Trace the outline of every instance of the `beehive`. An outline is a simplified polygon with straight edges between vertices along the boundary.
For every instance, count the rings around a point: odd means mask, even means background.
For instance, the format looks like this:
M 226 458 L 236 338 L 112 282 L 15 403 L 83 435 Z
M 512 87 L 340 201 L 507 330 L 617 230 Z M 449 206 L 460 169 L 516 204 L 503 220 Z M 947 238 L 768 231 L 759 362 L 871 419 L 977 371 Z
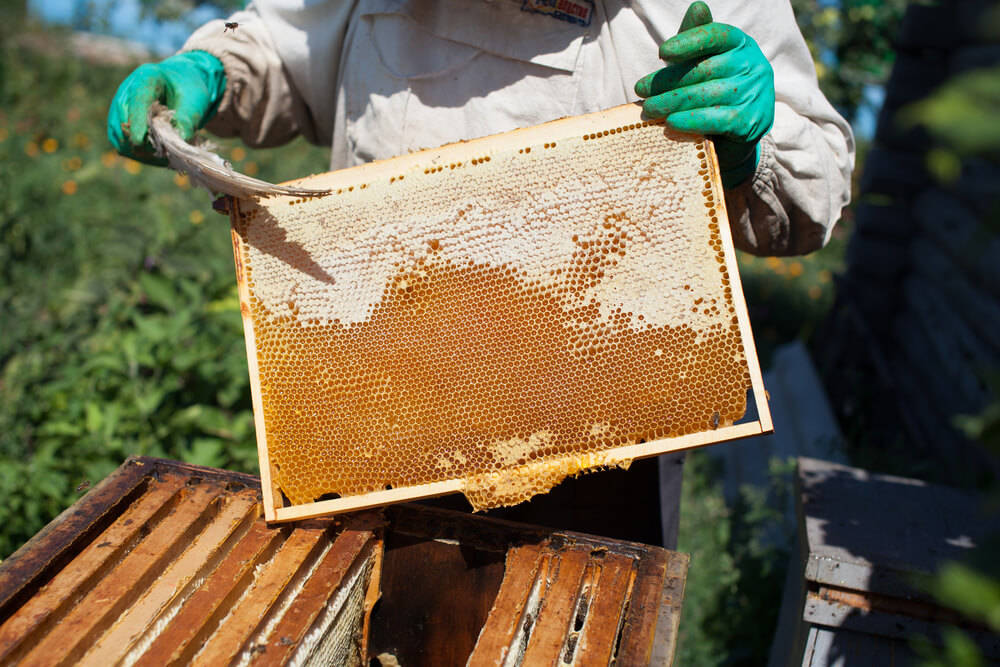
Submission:
M 380 518 L 357 515 L 346 521 L 319 519 L 277 529 L 267 526 L 261 514 L 259 483 L 250 476 L 152 459 L 132 459 L 0 565 L 0 664 L 37 665 L 331 665 L 364 665 L 369 614 L 378 596 L 382 547 Z
M 558 653 L 564 664 L 668 665 L 676 646 L 688 559 L 686 555 L 647 545 L 503 521 L 415 504 L 399 504 L 377 511 L 283 525 L 266 525 L 260 515 L 258 479 L 232 472 L 143 457 L 130 459 L 0 564 L 0 664 L 35 665 L 403 665 L 414 667 L 449 665 L 535 665 Z
M 304 179 L 298 186 L 332 189 L 332 196 L 311 200 L 285 198 L 233 203 L 231 214 L 268 519 L 282 520 L 461 490 L 476 509 L 514 504 L 551 488 L 566 476 L 603 466 L 626 465 L 635 458 L 767 431 L 770 424 L 741 291 L 711 143 L 641 119 L 639 106 L 628 106 Z M 752 387 L 760 419 L 739 426 Z

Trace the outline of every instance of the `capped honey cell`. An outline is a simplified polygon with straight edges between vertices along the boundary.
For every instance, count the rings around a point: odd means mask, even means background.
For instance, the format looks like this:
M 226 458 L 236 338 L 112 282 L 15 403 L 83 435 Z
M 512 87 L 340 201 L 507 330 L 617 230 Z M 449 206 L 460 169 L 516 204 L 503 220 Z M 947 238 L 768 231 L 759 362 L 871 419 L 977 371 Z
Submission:
M 290 505 L 411 489 L 456 479 L 476 509 L 514 504 L 546 491 L 569 475 L 631 461 L 619 452 L 638 444 L 700 433 L 722 441 L 727 427 L 743 417 L 752 376 L 759 376 L 747 331 L 732 253 L 722 194 L 709 145 L 702 138 L 670 132 L 661 124 L 640 120 L 637 106 L 626 107 L 300 180 L 298 186 L 331 189 L 341 196 L 299 201 L 292 207 L 279 198 L 240 203 L 233 219 L 252 379 L 259 446 L 273 486 Z

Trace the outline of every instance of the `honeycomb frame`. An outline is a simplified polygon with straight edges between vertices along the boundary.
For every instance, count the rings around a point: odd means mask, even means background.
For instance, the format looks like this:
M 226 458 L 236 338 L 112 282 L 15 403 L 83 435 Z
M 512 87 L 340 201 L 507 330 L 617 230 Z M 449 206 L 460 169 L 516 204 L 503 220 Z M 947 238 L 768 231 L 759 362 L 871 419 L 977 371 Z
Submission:
M 256 201 L 232 201 L 229 208 L 237 277 L 248 357 L 265 512 L 267 521 L 286 521 L 377 506 L 457 492 L 463 492 L 476 508 L 518 503 L 539 492 L 545 492 L 567 476 L 611 466 L 627 467 L 631 460 L 771 432 L 772 425 L 743 295 L 725 208 L 725 201 L 713 145 L 702 137 L 676 133 L 664 127 L 662 122 L 643 119 L 639 105 L 628 104 L 600 112 L 560 120 L 510 132 L 415 153 L 294 181 L 297 186 L 332 189 L 332 195 L 318 201 L 280 197 Z M 658 163 L 646 159 L 659 148 L 673 160 L 676 155 L 686 168 L 664 175 L 662 169 L 655 170 L 658 185 L 665 188 L 670 205 L 681 208 L 684 225 L 672 227 L 685 240 L 685 233 L 699 240 L 684 251 L 681 270 L 668 272 L 674 282 L 693 261 L 689 257 L 702 258 L 695 288 L 707 287 L 700 275 L 708 275 L 707 288 L 716 291 L 703 293 L 693 303 L 706 306 L 703 312 L 698 305 L 680 317 L 684 322 L 701 317 L 716 324 L 691 324 L 690 329 L 697 331 L 692 344 L 704 343 L 703 332 L 721 330 L 718 322 L 725 321 L 725 340 L 729 352 L 720 366 L 727 368 L 731 379 L 740 373 L 740 386 L 730 387 L 729 395 L 742 390 L 742 406 L 735 406 L 731 399 L 724 410 L 708 402 L 698 407 L 697 425 L 685 424 L 631 426 L 631 432 L 616 432 L 617 437 L 591 437 L 597 444 L 548 447 L 544 429 L 527 433 L 522 429 L 503 442 L 506 448 L 500 456 L 492 452 L 493 459 L 504 463 L 489 464 L 478 470 L 454 472 L 462 453 L 450 440 L 450 435 L 438 433 L 428 447 L 436 447 L 441 470 L 434 473 L 439 479 L 409 483 L 368 484 L 368 488 L 343 494 L 338 491 L 295 495 L 292 481 L 312 473 L 301 472 L 316 462 L 329 468 L 327 451 L 313 451 L 297 458 L 279 447 L 283 439 L 299 442 L 296 438 L 284 435 L 282 430 L 327 419 L 326 415 L 314 418 L 312 413 L 325 410 L 333 411 L 343 403 L 330 400 L 306 407 L 292 399 L 297 392 L 275 380 L 293 374 L 311 387 L 325 384 L 322 365 L 314 363 L 306 368 L 291 368 L 291 364 L 306 364 L 299 361 L 301 346 L 295 342 L 300 330 L 308 330 L 334 337 L 370 323 L 378 313 L 379 305 L 374 305 L 370 293 L 367 300 L 353 296 L 359 285 L 361 292 L 372 280 L 345 281 L 335 265 L 343 256 L 366 252 L 361 265 L 378 264 L 382 257 L 399 249 L 373 243 L 370 232 L 383 226 L 377 215 L 408 215 L 402 191 L 416 197 L 429 197 L 443 208 L 454 207 L 456 200 L 453 190 L 457 188 L 478 207 L 474 214 L 498 214 L 498 222 L 488 221 L 486 234 L 507 233 L 506 240 L 509 245 L 522 237 L 522 230 L 512 223 L 517 234 L 495 231 L 515 217 L 509 209 L 493 210 L 474 193 L 480 193 L 488 200 L 494 190 L 480 186 L 498 187 L 496 179 L 549 170 L 560 187 L 566 186 L 563 171 L 572 171 L 583 183 L 582 187 L 601 185 L 603 174 L 598 170 L 590 181 L 586 160 L 605 159 L 605 155 L 627 156 L 636 145 L 645 158 L 635 160 L 622 169 L 635 171 L 628 183 L 640 183 L 651 178 Z M 596 241 L 590 237 L 578 242 L 578 234 L 572 234 L 572 242 L 583 248 L 593 246 L 588 257 L 597 258 L 589 264 L 580 260 L 578 247 L 575 262 L 591 273 L 573 278 L 574 294 L 593 290 L 605 277 L 605 270 L 613 273 L 616 254 L 625 257 L 625 245 L 632 242 L 626 224 L 633 224 L 626 214 L 620 230 L 615 206 L 629 198 L 620 192 L 607 195 L 581 195 L 587 203 L 579 220 L 595 217 L 594 229 L 610 230 L 608 239 Z M 673 302 L 684 296 L 677 283 L 673 291 L 657 288 L 649 292 L 646 276 L 637 282 L 647 286 L 630 290 L 633 280 L 615 283 L 615 288 L 601 293 L 612 306 L 620 306 L 613 312 L 602 310 L 603 331 L 631 329 L 642 332 L 675 331 L 677 322 L 642 322 L 644 313 L 653 320 L 667 312 L 660 302 Z M 474 234 L 460 226 L 473 217 L 461 218 L 466 211 L 473 212 L 474 205 L 449 213 L 447 230 L 422 221 L 421 256 L 418 260 L 412 247 L 408 251 L 407 270 L 393 273 L 383 285 L 382 300 L 388 303 L 395 294 L 405 295 L 413 285 L 435 284 L 448 275 L 453 264 L 444 272 L 436 271 L 434 263 L 424 264 L 427 257 L 435 257 L 450 240 L 447 234 Z M 692 376 L 688 381 L 688 369 L 681 373 L 686 383 L 681 391 L 688 395 L 710 391 L 709 383 L 695 376 L 715 369 L 703 364 L 684 367 L 691 370 Z M 490 271 L 521 261 L 520 255 L 512 261 L 501 248 L 498 262 L 495 255 L 497 248 L 491 247 L 495 257 L 486 261 Z M 375 467 L 398 456 L 398 448 L 386 454 L 372 454 L 380 445 L 367 446 L 362 457 L 375 456 Z M 360 420 L 353 428 L 367 429 L 373 413 L 360 410 L 344 418 Z M 752 421 L 739 421 L 750 399 L 754 401 L 758 417 Z M 530 191 L 531 202 L 546 201 L 555 207 L 544 185 L 539 192 Z M 523 290 L 532 295 L 549 286 L 539 287 L 538 271 Z M 365 365 L 374 357 L 381 364 L 381 347 L 377 353 L 353 357 L 355 364 Z M 364 469 L 366 475 L 373 466 L 372 461 L 354 460 L 347 463 L 354 470 Z M 352 215 L 351 227 L 328 225 L 326 219 L 339 219 Z M 646 206 L 650 219 L 661 224 L 658 203 Z M 589 302 L 591 315 L 606 304 L 592 297 Z M 280 276 L 291 271 L 294 267 L 297 282 L 281 282 Z M 523 236 L 530 238 L 528 216 L 522 216 Z M 375 380 L 363 378 L 355 382 L 370 387 Z M 468 265 L 479 271 L 482 264 L 470 259 Z M 632 298 L 633 313 L 621 299 Z M 313 425 L 310 437 L 326 426 Z M 518 191 L 518 184 L 505 183 L 508 190 Z M 308 348 L 307 359 L 321 359 Z M 558 274 L 564 269 L 551 270 L 551 262 L 547 276 Z M 517 278 L 524 277 L 515 270 L 505 272 Z M 277 352 L 284 345 L 295 353 Z M 479 241 L 461 241 L 471 248 Z M 490 280 L 504 278 L 494 271 Z M 637 381 L 649 386 L 649 380 L 639 377 Z M 663 355 L 662 347 L 656 347 L 655 355 Z M 701 399 L 695 397 L 687 401 L 693 405 Z M 710 251 L 703 248 L 705 239 L 709 241 Z M 600 244 L 605 260 L 595 249 Z M 402 260 L 394 265 L 395 270 L 403 266 Z M 613 260 L 610 265 L 607 260 L 608 249 Z M 599 347 L 598 355 L 611 347 Z M 673 316 L 680 312 L 673 304 Z M 654 256 L 654 261 L 668 261 Z M 408 232 L 398 231 L 401 238 Z M 588 379 L 581 376 L 580 385 Z M 598 212 L 604 212 L 602 222 Z

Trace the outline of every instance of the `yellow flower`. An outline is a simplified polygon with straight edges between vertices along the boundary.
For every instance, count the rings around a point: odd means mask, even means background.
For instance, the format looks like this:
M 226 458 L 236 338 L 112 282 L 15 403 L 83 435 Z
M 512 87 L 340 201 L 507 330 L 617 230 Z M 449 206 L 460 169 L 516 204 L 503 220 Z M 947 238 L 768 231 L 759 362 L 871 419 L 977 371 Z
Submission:
M 142 166 L 139 162 L 131 159 L 127 159 L 125 163 L 125 169 L 129 174 L 136 175 L 140 173 Z
M 232 160 L 237 162 L 241 161 L 246 158 L 246 152 L 243 148 L 239 147 L 235 147 L 231 152 L 231 156 Z
M 197 225 L 201 224 L 205 219 L 203 213 L 197 210 L 195 210 L 190 212 L 189 216 L 189 220 L 192 224 Z
M 246 163 L 244 170 L 247 175 L 253 176 L 257 174 L 259 170 L 256 162 L 251 161 Z
M 795 261 L 788 265 L 788 270 L 789 274 L 793 277 L 797 277 L 801 276 L 804 272 L 804 268 L 801 262 Z
M 771 270 L 780 275 L 786 274 L 786 268 L 782 261 L 776 257 L 768 257 L 765 261 L 766 264 Z
M 63 162 L 63 168 L 68 171 L 76 171 L 82 167 L 82 160 L 79 156 L 75 156 L 68 159 Z
M 57 140 L 51 137 L 45 139 L 42 143 L 41 147 L 44 152 L 50 154 L 56 151 L 59 145 Z
M 118 154 L 113 151 L 107 151 L 102 154 L 101 160 L 102 166 L 109 168 L 115 165 L 119 158 Z
M 823 294 L 823 289 L 817 285 L 813 285 L 808 289 L 808 293 L 809 297 L 813 300 L 817 300 L 821 298 Z
M 61 187 L 62 192 L 66 195 L 74 195 L 77 191 L 78 186 L 76 182 L 72 179 L 64 182 Z
M 189 179 L 186 174 L 179 173 L 175 173 L 173 179 L 175 185 L 182 189 L 187 189 L 191 188 Z
M 818 274 L 818 278 L 820 283 L 826 284 L 832 281 L 832 273 L 828 270 L 821 270 Z
M 30 141 L 25 144 L 24 151 L 29 157 L 36 157 L 39 153 L 39 147 L 34 141 Z
M 73 143 L 75 147 L 82 148 L 88 148 L 91 142 L 89 138 L 86 134 L 82 133 L 76 133 L 73 138 Z
M 0 127 L 0 143 L 4 142 L 8 137 L 9 135 L 8 129 Z

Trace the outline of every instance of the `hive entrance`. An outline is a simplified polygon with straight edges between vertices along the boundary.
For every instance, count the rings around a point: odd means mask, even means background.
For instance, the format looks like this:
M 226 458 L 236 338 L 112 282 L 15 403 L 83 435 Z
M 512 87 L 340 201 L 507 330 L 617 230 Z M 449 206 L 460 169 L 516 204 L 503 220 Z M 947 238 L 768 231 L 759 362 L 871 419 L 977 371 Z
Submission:
M 601 466 L 627 465 L 633 458 L 769 430 L 721 195 L 711 148 L 699 138 L 670 133 L 661 125 L 640 120 L 638 107 L 628 106 L 306 179 L 299 185 L 332 189 L 335 195 L 317 200 L 270 199 L 257 204 L 241 201 L 233 214 L 235 250 L 251 368 L 262 472 L 277 503 L 268 517 L 279 520 L 461 490 L 478 509 L 516 503 L 552 487 L 567 475 Z M 745 412 L 747 391 L 753 386 L 764 421 L 732 426 Z

